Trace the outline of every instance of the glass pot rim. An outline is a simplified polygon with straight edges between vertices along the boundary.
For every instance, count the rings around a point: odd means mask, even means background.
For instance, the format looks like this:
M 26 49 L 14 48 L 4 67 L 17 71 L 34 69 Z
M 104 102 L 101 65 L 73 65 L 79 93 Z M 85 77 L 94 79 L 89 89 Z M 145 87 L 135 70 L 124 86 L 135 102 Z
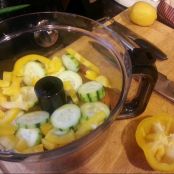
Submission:
M 84 29 L 67 26 L 69 30 L 78 29 L 78 31 L 82 32 L 96 40 L 103 43 L 102 44 L 106 48 L 111 50 L 118 62 L 120 67 L 121 72 L 123 77 L 122 78 L 123 84 L 119 99 L 114 109 L 111 113 L 108 119 L 105 121 L 98 127 L 87 135 L 64 146 L 60 147 L 56 149 L 50 150 L 43 152 L 25 154 L 10 152 L 0 152 L 0 159 L 4 160 L 3 159 L 3 157 L 7 157 L 7 161 L 14 161 L 27 158 L 25 159 L 28 161 L 35 162 L 35 160 L 31 159 L 27 159 L 31 156 L 38 156 L 43 155 L 50 159 L 58 158 L 65 155 L 77 150 L 85 144 L 89 143 L 94 140 L 95 137 L 107 129 L 107 128 L 113 120 L 114 120 L 113 115 L 118 115 L 120 111 L 127 93 L 127 84 L 129 84 L 127 73 L 124 63 L 117 51 L 118 50 L 115 50 L 111 43 L 110 43 L 104 38 L 100 37 L 90 31 L 87 31 Z M 114 42 L 114 39 L 117 40 L 120 45 L 124 48 L 124 45 L 120 42 L 116 36 L 113 31 L 104 25 L 98 22 L 83 16 L 61 12 L 34 12 L 36 13 L 31 13 L 9 18 L 4 20 L 0 22 L 0 26 L 4 23 L 9 23 L 16 20 L 30 16 L 37 17 L 37 15 L 58 15 L 67 16 L 75 19 L 77 17 L 85 21 L 92 22 L 92 25 L 96 25 L 97 26 L 102 27 L 102 29 L 106 35 L 110 35 Z M 2 33 L 3 38 L 1 39 L 0 40 L 0 45 L 1 43 L 14 37 L 18 37 L 15 32 L 11 32 L 13 37 L 11 37 L 8 32 L 7 34 Z M 32 32 L 36 30 L 42 29 L 42 27 L 36 26 L 27 26 L 29 30 L 22 30 L 21 32 L 23 31 L 28 32 L 26 31 L 30 31 Z M 46 29 L 53 29 L 51 25 L 47 25 Z M 36 162 L 38 159 L 42 161 L 42 158 L 36 158 Z M 21 34 L 20 32 L 17 34 Z

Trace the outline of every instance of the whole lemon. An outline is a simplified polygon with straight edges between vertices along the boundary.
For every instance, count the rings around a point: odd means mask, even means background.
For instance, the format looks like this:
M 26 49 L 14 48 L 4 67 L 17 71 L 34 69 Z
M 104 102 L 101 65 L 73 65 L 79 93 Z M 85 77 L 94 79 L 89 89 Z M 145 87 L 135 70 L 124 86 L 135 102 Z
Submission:
M 129 16 L 131 21 L 136 24 L 142 26 L 148 26 L 152 25 L 157 18 L 157 10 L 150 4 L 146 2 L 138 1 L 140 2 L 136 2 L 129 10 Z

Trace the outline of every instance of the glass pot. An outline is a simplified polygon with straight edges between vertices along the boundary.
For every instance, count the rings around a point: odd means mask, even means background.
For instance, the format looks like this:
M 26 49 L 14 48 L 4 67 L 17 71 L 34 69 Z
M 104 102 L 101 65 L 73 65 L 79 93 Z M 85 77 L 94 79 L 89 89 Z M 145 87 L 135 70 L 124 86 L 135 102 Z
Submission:
M 59 148 L 40 153 L 26 154 L 21 154 L 8 151 L 0 151 L 0 159 L 5 161 L 18 162 L 30 166 L 30 170 L 37 170 L 33 168 L 39 162 L 39 170 L 48 171 L 52 170 L 61 171 L 67 170 L 77 166 L 90 157 L 103 143 L 104 136 L 106 136 L 108 128 L 113 121 L 117 119 L 130 118 L 138 115 L 143 112 L 147 104 L 157 79 L 157 72 L 154 64 L 154 60 L 149 53 L 139 48 L 133 50 L 128 50 L 121 42 L 113 31 L 101 24 L 97 22 L 84 17 L 70 14 L 55 12 L 43 12 L 24 15 L 2 21 L 0 24 L 0 66 L 1 76 L 3 71 L 12 71 L 15 61 L 19 58 L 27 54 L 39 54 L 48 57 L 55 55 L 61 56 L 65 51 L 65 48 L 69 47 L 75 50 L 97 66 L 103 75 L 107 76 L 115 93 L 110 96 L 112 101 L 111 112 L 107 120 L 89 134 L 69 144 Z M 137 92 L 131 100 L 127 100 L 127 98 L 133 76 L 139 77 L 140 81 L 138 85 Z

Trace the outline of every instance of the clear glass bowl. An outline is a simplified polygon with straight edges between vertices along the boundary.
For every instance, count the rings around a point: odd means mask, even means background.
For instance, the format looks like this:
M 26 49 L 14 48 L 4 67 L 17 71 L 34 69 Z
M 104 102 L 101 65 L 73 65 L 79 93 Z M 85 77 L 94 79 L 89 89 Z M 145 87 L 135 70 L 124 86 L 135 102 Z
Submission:
M 6 151 L 0 151 L 0 159 L 6 161 L 21 162 L 33 169 L 37 166 L 40 170 L 47 171 L 54 170 L 59 171 L 67 170 L 80 164 L 95 152 L 102 143 L 103 145 L 103 138 L 106 136 L 108 127 L 113 120 L 123 118 L 128 118 L 139 115 L 145 108 L 154 86 L 157 77 L 155 68 L 150 58 L 140 49 L 134 51 L 130 53 L 117 37 L 118 35 L 103 25 L 87 18 L 70 14 L 55 12 L 43 12 L 24 15 L 2 21 L 0 24 L 0 70 L 1 77 L 3 71 L 12 71 L 15 62 L 21 57 L 28 54 L 39 54 L 51 58 L 54 56 L 60 56 L 65 53 L 65 48 L 72 48 L 82 55 L 97 66 L 103 75 L 107 76 L 115 93 L 111 98 L 112 102 L 111 113 L 108 119 L 96 129 L 87 135 L 69 144 L 59 148 L 41 153 L 27 154 L 22 154 Z M 140 74 L 141 80 L 137 94 L 134 99 L 128 102 L 126 99 L 129 90 L 132 77 L 135 74 Z M 144 55 L 144 61 L 138 60 L 137 57 Z

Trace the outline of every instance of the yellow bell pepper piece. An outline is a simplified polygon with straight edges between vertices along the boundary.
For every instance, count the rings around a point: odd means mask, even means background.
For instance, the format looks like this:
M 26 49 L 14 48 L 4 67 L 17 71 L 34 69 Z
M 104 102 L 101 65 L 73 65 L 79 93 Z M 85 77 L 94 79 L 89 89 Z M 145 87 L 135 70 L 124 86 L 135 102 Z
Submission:
M 48 65 L 48 68 L 46 73 L 49 74 L 58 72 L 63 68 L 64 68 L 62 61 L 59 57 L 55 56 L 50 60 L 50 61 Z
M 21 88 L 17 87 L 11 86 L 12 87 L 3 88 L 2 94 L 3 93 L 5 95 L 9 96 L 13 95 L 17 95 L 19 93 L 20 89 Z
M 9 87 L 10 83 L 10 82 L 4 80 L 0 80 L 0 87 L 4 88 L 5 87 Z
M 50 62 L 51 61 L 47 58 L 43 56 L 35 54 L 30 54 L 28 55 L 27 55 L 18 59 L 15 64 L 14 67 L 13 73 L 17 76 L 23 76 L 23 72 L 24 68 L 23 70 L 25 64 L 31 61 L 38 61 L 44 64 L 44 65 L 46 69 L 47 72 L 48 70 L 48 66 Z
M 98 75 L 95 71 L 89 70 L 87 70 L 85 74 L 85 77 L 90 80 L 95 80 L 96 79 Z
M 7 101 L 7 97 L 1 93 L 0 94 L 0 104 L 6 102 Z
M 9 87 L 11 82 L 12 76 L 12 72 L 8 72 L 4 71 L 3 74 L 3 80 L 0 80 L 0 87 L 3 87 L 1 88 L 5 87 Z
M 5 117 L 2 119 L 0 119 L 0 126 L 3 126 L 4 124 L 8 124 L 12 122 L 18 115 L 21 111 L 20 109 L 15 108 L 10 110 L 9 110 L 5 112 Z
M 11 82 L 12 78 L 12 72 L 10 72 L 4 71 L 3 74 L 3 80 L 6 81 Z
M 174 124 L 174 117 L 171 116 L 166 114 L 163 114 L 159 115 L 148 117 L 142 120 L 139 124 L 136 130 L 135 137 L 136 137 L 136 141 L 139 146 L 143 151 L 147 161 L 151 167 L 155 170 L 163 172 L 174 172 L 174 128 L 173 130 Z
M 68 53 L 78 60 L 80 63 L 84 65 L 90 69 L 94 71 L 98 74 L 100 74 L 100 69 L 94 64 L 85 58 L 77 52 L 74 50 L 70 48 L 68 48 L 66 49 L 67 53 Z
M 6 125 L 6 124 L 2 125 L 0 127 L 0 136 L 4 136 L 13 135 L 16 131 L 17 128 L 15 128 L 17 127 L 9 124 Z
M 51 123 L 45 123 L 41 125 L 40 129 L 42 134 L 45 135 L 50 131 L 53 127 Z
M 105 76 L 101 75 L 99 76 L 95 79 L 95 80 L 100 83 L 105 87 L 111 88 L 111 85 L 108 78 Z
M 43 144 L 39 144 L 39 145 L 34 146 L 26 149 L 21 152 L 23 153 L 33 153 L 44 152 L 44 149 Z
M 63 135 L 59 135 L 59 136 L 53 133 L 53 130 L 50 130 L 45 137 L 46 140 L 50 142 L 59 146 L 62 146 L 67 144 L 75 140 L 75 135 L 73 131 L 71 130 L 67 133 Z
M 106 114 L 105 113 L 101 111 L 101 112 L 96 113 L 95 115 L 86 120 L 81 121 L 81 122 L 77 128 L 77 130 L 75 134 L 75 135 L 77 139 L 83 136 L 88 134 L 88 133 L 94 129 L 102 123 L 106 117 Z
M 13 135 L 8 135 L 4 136 L 0 136 L 0 145 L 2 145 L 3 146 L 5 150 L 13 150 L 14 149 L 16 144 L 18 141 L 18 139 Z
M 13 76 L 12 80 L 12 84 L 8 87 L 4 88 L 2 88 L 2 94 L 5 95 L 9 96 L 13 95 L 17 95 L 20 91 L 20 87 L 22 80 L 22 78 L 20 77 Z
M 0 111 L 0 121 L 2 118 L 3 120 L 5 116 L 5 112 L 1 110 Z
M 75 90 L 74 90 L 72 85 L 70 81 L 64 81 L 63 83 L 65 91 L 67 91 L 67 92 L 70 96 L 72 100 L 75 104 L 78 104 L 79 103 L 79 99 L 78 98 Z
M 33 87 L 40 78 L 38 77 L 34 77 L 32 80 L 32 85 Z
M 42 139 L 42 143 L 45 149 L 50 150 L 54 149 L 58 146 L 56 144 L 52 143 L 45 139 Z
M 23 152 L 24 150 L 29 148 L 26 141 L 23 139 L 18 139 L 18 140 L 15 146 L 15 150 L 18 152 Z
M 79 125 L 77 130 L 75 134 L 76 138 L 78 139 L 86 135 L 92 131 L 93 130 L 90 123 L 87 121 L 85 121 Z

